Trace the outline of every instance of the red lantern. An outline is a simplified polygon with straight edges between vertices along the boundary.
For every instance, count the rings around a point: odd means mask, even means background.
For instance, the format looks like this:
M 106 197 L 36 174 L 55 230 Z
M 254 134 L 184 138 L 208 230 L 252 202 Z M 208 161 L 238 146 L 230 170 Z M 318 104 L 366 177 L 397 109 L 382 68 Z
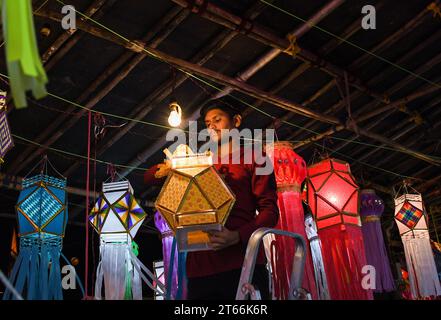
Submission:
M 369 287 L 362 287 L 363 277 L 362 268 L 367 265 L 360 218 L 358 211 L 358 193 L 359 189 L 350 171 L 349 163 L 334 159 L 326 159 L 308 168 L 308 179 L 307 192 L 308 202 L 317 224 L 318 234 L 322 243 L 322 251 L 331 299 L 339 299 L 343 300 L 350 299 L 372 299 L 372 293 Z
M 358 213 L 358 193 L 359 189 L 350 171 L 349 164 L 335 159 L 326 159 L 308 168 L 308 202 L 315 217 L 318 230 L 335 225 L 343 225 L 347 224 L 361 226 L 360 217 Z

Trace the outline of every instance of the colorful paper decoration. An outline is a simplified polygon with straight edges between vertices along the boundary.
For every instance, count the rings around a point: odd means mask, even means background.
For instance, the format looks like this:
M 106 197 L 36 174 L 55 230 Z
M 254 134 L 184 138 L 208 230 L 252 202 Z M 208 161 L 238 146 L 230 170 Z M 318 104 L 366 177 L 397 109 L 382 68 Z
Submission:
M 376 275 L 376 284 L 374 292 L 387 292 L 394 291 L 395 287 L 391 269 L 383 237 L 380 220 L 384 210 L 384 201 L 371 189 L 365 189 L 361 191 L 361 200 L 360 215 L 362 219 L 362 232 L 363 232 L 367 263 L 375 267 Z
M 2 0 L 0 4 L 2 13 L 3 29 L 6 51 L 6 60 L 7 68 L 10 79 L 10 85 L 16 108 L 22 108 L 27 106 L 26 97 L 26 91 L 31 90 L 35 98 L 39 99 L 47 95 L 45 85 L 48 81 L 46 74 L 40 59 L 35 34 L 32 9 L 31 0 Z
M 350 171 L 349 164 L 335 159 L 326 159 L 308 168 L 308 203 L 311 209 L 314 214 L 318 230 L 332 226 L 341 224 L 359 226 L 361 225 L 360 218 L 358 212 L 358 187 Z
M 67 219 L 67 209 L 66 180 L 57 178 L 43 174 L 39 174 L 22 180 L 22 187 L 16 207 L 18 224 L 18 235 L 20 239 L 20 250 L 10 278 L 17 291 L 29 300 L 62 300 L 61 274 L 59 261 Z M 3 299 L 11 299 L 11 292 L 6 290 Z
M 235 197 L 212 164 L 211 153 L 199 154 L 193 154 L 187 146 L 181 144 L 172 155 L 168 154 L 172 163 L 172 168 L 155 203 L 157 209 L 165 219 L 176 237 L 179 251 L 193 251 L 210 249 L 208 236 L 205 231 L 214 229 L 219 230 L 224 224 L 235 201 Z
M 103 191 L 98 198 L 89 216 L 90 222 L 96 231 L 101 235 L 109 234 L 110 235 L 119 233 L 129 235 L 132 240 L 146 217 L 146 213 L 144 211 L 139 205 L 133 195 L 133 190 L 129 182 L 127 181 L 108 183 L 103 183 Z
M 441 295 L 441 288 L 430 242 L 430 237 L 427 224 L 427 216 L 425 211 L 421 194 L 416 192 L 412 193 L 408 192 L 406 186 L 405 193 L 395 198 L 395 220 L 401 236 L 404 248 L 408 273 L 410 282 L 411 294 L 413 299 L 418 299 L 431 297 L 435 297 Z
M 373 299 L 372 292 L 368 289 L 362 288 L 362 269 L 366 264 L 366 260 L 360 218 L 358 212 L 358 187 L 350 171 L 349 163 L 329 158 L 308 167 L 308 182 L 307 186 L 308 202 L 317 225 L 318 234 L 321 239 L 329 290 L 331 299 Z
M 153 284 L 142 273 L 143 270 L 151 279 L 157 280 L 153 274 L 140 262 L 132 250 L 133 240 L 135 236 L 147 215 L 137 202 L 133 195 L 133 190 L 128 180 L 117 182 L 103 183 L 102 191 L 90 213 L 89 220 L 91 224 L 100 236 L 100 261 L 97 268 L 97 275 L 95 285 L 95 299 L 102 300 L 102 285 L 104 281 L 105 297 L 106 300 L 131 300 L 129 299 L 142 300 L 142 295 L 141 278 L 155 291 Z M 158 284 L 162 290 L 163 285 Z
M 304 215 L 301 196 L 301 185 L 306 177 L 306 164 L 304 160 L 294 152 L 292 145 L 288 142 L 277 142 L 266 148 L 267 153 L 273 163 L 276 178 L 278 194 L 279 220 L 276 228 L 279 229 L 296 233 L 304 237 L 306 242 L 307 237 L 304 222 Z M 278 257 L 274 263 L 273 278 L 275 297 L 278 299 L 287 299 L 292 269 L 292 258 L 294 254 L 294 243 L 291 238 L 286 237 L 276 236 L 276 241 L 272 244 L 279 252 L 277 253 Z M 317 284 L 315 279 L 313 262 L 311 258 L 311 252 L 308 245 L 307 247 L 305 273 L 302 286 L 311 294 L 314 300 L 318 299 Z
M 14 145 L 9 126 L 7 119 L 6 100 L 6 92 L 0 90 L 0 165 L 4 161 L 3 159 L 6 154 Z
M 167 295 L 165 295 L 165 299 L 170 300 L 181 300 L 186 298 L 186 252 L 178 252 L 177 247 L 176 240 L 174 237 L 173 232 L 159 212 L 155 212 L 155 226 L 160 231 L 162 240 L 162 245 L 164 268 L 165 285 L 167 289 Z
M 308 205 L 305 201 L 302 201 L 303 208 L 305 217 L 305 229 L 310 248 L 314 269 L 315 280 L 317 285 L 317 291 L 318 299 L 323 300 L 329 300 L 330 298 L 326 270 L 324 265 L 324 261 L 322 253 L 322 244 L 317 232 L 317 227 L 312 213 Z

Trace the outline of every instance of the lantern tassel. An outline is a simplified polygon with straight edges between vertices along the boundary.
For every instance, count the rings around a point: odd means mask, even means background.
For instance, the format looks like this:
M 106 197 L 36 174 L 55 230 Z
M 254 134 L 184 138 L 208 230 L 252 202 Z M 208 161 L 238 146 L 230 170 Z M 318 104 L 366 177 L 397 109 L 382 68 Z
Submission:
M 15 104 L 17 108 L 22 108 L 27 106 L 25 92 L 31 90 L 35 98 L 39 99 L 47 95 L 45 85 L 48 81 L 45 71 L 41 62 L 37 46 L 33 19 L 31 1 L 29 0 L 3 0 L 1 4 L 4 35 L 6 50 L 6 60 L 8 73 L 10 77 L 10 85 Z
M 97 268 L 97 273 L 95 285 L 95 298 L 102 301 L 102 284 L 104 283 L 106 300 L 123 300 L 125 299 L 142 300 L 142 283 L 141 279 L 154 291 L 159 290 L 153 286 L 152 281 L 156 282 L 157 287 L 165 292 L 165 287 L 156 277 L 135 255 L 132 250 L 132 246 L 131 241 L 125 242 L 107 242 L 102 240 L 100 248 L 100 261 Z
M 137 273 L 141 278 L 153 291 L 157 291 L 158 293 L 160 289 L 162 292 L 166 292 L 166 289 L 164 285 L 146 266 L 131 252 L 131 256 L 133 263 L 134 266 Z M 156 282 L 156 287 L 152 284 Z
M 278 190 L 278 203 L 280 211 L 279 221 L 277 227 L 280 229 L 285 230 L 299 234 L 306 240 L 307 236 L 304 226 L 304 212 L 302 204 L 301 195 L 299 191 L 293 191 L 291 190 L 283 191 Z M 284 266 L 280 265 L 279 270 L 283 269 L 282 274 L 284 275 L 279 274 L 279 280 L 283 282 L 284 292 L 288 293 L 292 269 L 292 258 L 295 254 L 294 241 L 287 237 L 276 236 L 277 241 L 280 242 L 280 250 L 282 250 L 283 260 Z M 319 299 L 318 298 L 316 287 L 316 279 L 315 279 L 313 262 L 311 256 L 310 248 L 307 247 L 305 270 L 302 286 L 305 289 L 310 293 L 313 300 Z
M 42 239 L 36 238 L 32 239 L 24 238 L 20 239 L 20 251 L 15 264 L 13 268 L 10 280 L 12 285 L 14 285 L 17 292 L 24 296 L 29 300 L 62 300 L 61 276 L 60 263 L 59 263 L 61 248 L 61 238 L 56 237 L 52 239 Z M 8 300 L 13 299 L 11 290 L 6 289 L 3 300 Z
M 125 242 L 107 242 L 102 240 L 100 248 L 100 261 L 97 268 L 97 275 L 95 285 L 95 297 L 98 301 L 102 299 L 102 284 L 104 283 L 106 300 L 122 300 L 127 299 L 142 300 L 142 290 L 138 272 L 135 268 L 131 252 L 132 248 L 131 243 Z
M 362 288 L 362 276 L 361 269 L 366 264 L 366 260 L 364 250 L 364 244 L 360 227 L 356 226 L 347 225 L 345 226 L 339 226 L 329 227 L 320 231 L 320 237 L 322 244 L 322 251 L 328 282 L 330 296 L 334 300 L 360 300 L 373 299 L 371 291 Z
M 428 231 L 426 236 L 419 234 L 419 236 L 407 235 L 402 238 L 404 247 L 410 282 L 411 293 L 414 299 L 421 298 L 421 297 L 440 296 L 441 292 L 440 282 L 438 276 L 428 235 Z
M 321 249 L 322 251 L 321 241 L 317 238 L 310 242 L 310 248 L 312 256 L 315 275 L 318 296 L 320 300 L 330 300 L 329 292 L 326 275 L 322 254 Z
M 317 232 L 317 228 L 311 212 L 308 205 L 303 201 L 302 203 L 305 214 L 305 229 L 308 240 L 309 240 L 310 250 L 312 258 L 318 299 L 323 300 L 330 300 L 329 291 L 327 280 L 322 253 L 322 247 L 320 239 Z

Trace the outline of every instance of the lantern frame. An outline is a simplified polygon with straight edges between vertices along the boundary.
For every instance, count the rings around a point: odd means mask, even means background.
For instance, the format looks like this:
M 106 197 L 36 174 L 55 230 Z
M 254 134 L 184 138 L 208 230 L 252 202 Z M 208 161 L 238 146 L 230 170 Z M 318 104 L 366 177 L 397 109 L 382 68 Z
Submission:
M 428 222 L 428 218 L 427 213 L 425 209 L 423 200 L 421 194 L 415 191 L 414 193 L 405 193 L 400 196 L 396 196 L 394 200 L 395 209 L 394 214 L 394 219 L 397 224 L 398 228 L 399 228 L 400 236 L 403 236 L 409 233 L 414 234 L 414 231 L 427 231 L 429 223 Z M 418 220 L 413 227 L 410 227 L 401 221 L 396 218 L 397 214 L 403 207 L 407 203 L 411 204 L 414 207 L 422 211 L 422 216 Z M 416 202 L 421 203 L 421 207 L 419 207 L 414 204 L 412 204 Z
M 127 234 L 132 241 L 136 235 L 136 234 L 139 229 L 138 224 L 141 225 L 147 216 L 147 214 L 143 208 L 139 204 L 133 194 L 133 189 L 128 179 L 120 182 L 103 183 L 103 187 L 94 206 L 89 214 L 89 222 L 93 227 L 96 232 L 102 236 L 110 235 Z M 128 228 L 118 212 L 115 210 L 115 205 L 127 196 L 129 194 L 130 199 L 135 202 L 141 211 L 142 217 L 129 228 Z M 109 215 L 113 215 L 122 226 L 118 226 L 125 229 L 124 230 L 112 231 L 102 231 L 109 217 Z M 106 195 L 110 193 L 120 193 L 122 194 L 113 201 L 110 201 Z M 98 228 L 95 224 L 94 220 L 104 213 L 104 218 Z M 96 209 L 97 204 L 100 200 L 104 202 L 107 207 L 104 211 L 100 208 Z M 136 231 L 132 236 L 132 232 L 135 227 L 137 227 Z
M 328 158 L 312 165 L 307 168 L 307 175 L 306 179 L 307 183 L 307 193 L 308 203 L 312 210 L 317 225 L 317 229 L 321 230 L 339 225 L 346 225 L 361 226 L 361 219 L 359 214 L 360 202 L 360 188 L 356 183 L 356 181 L 350 170 L 350 166 L 347 162 L 333 158 Z M 343 210 L 338 208 L 330 201 L 321 195 L 319 193 L 333 175 L 337 175 L 341 179 L 348 184 L 354 189 L 342 206 Z M 318 217 L 318 203 L 317 199 L 319 199 L 335 210 L 335 213 L 329 214 L 325 216 Z M 355 213 L 344 210 L 351 200 L 352 200 L 355 194 L 357 198 L 357 209 Z M 329 169 L 324 170 L 310 175 L 310 170 L 323 163 L 324 162 L 329 162 Z M 324 227 L 319 226 L 321 222 L 340 215 L 340 222 L 336 222 Z M 317 189 L 312 180 L 313 178 L 325 174 L 329 175 L 320 184 Z M 346 221 L 344 218 L 346 216 L 352 218 L 356 218 L 357 222 Z M 346 170 L 337 169 L 335 163 L 345 166 Z M 351 181 L 339 173 L 343 173 L 351 178 Z M 312 206 L 310 200 L 312 196 L 314 200 Z
M 193 154 L 186 145 L 180 145 L 170 159 L 173 166 L 155 202 L 155 206 L 167 223 L 177 239 L 179 251 L 195 251 L 211 249 L 209 245 L 209 238 L 205 231 L 214 230 L 220 231 L 227 219 L 236 199 L 233 192 L 223 180 L 219 173 L 212 163 L 211 153 Z M 199 208 L 190 200 L 198 198 Z M 207 192 L 206 187 L 212 188 Z M 193 192 L 193 197 L 188 196 Z M 208 187 L 203 184 L 210 184 Z
M 32 236 L 48 238 L 53 237 L 59 237 L 63 238 L 65 234 L 65 229 L 67 222 L 68 211 L 67 206 L 67 195 L 64 193 L 64 201 L 58 198 L 50 188 L 57 189 L 65 193 L 66 193 L 66 179 L 61 179 L 42 174 L 38 174 L 29 178 L 23 179 L 22 184 L 22 192 L 26 189 L 31 188 L 35 189 L 29 193 L 15 205 L 16 212 L 27 220 L 35 231 L 25 232 L 21 232 L 20 217 L 18 217 L 19 230 L 18 235 L 20 237 L 25 236 L 27 237 Z M 32 219 L 23 207 L 23 204 L 28 201 L 30 197 L 41 190 L 43 190 L 54 200 L 60 205 L 60 208 L 54 213 L 43 223 L 39 225 Z M 60 214 L 63 215 L 59 233 L 45 230 Z

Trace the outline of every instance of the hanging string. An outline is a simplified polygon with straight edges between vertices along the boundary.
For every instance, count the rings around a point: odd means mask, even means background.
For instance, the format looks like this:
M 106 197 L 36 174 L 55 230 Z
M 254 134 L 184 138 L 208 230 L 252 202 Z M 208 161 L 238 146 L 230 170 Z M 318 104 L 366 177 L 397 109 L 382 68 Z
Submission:
M 40 148 L 41 149 L 49 150 L 53 151 L 57 153 L 70 155 L 70 156 L 87 160 L 87 156 L 85 156 L 74 153 L 59 149 L 46 146 L 31 140 L 22 137 L 14 134 L 11 135 L 15 137 L 16 138 L 22 140 L 28 143 L 36 146 Z M 148 169 L 149 168 L 136 167 L 132 166 L 128 166 L 120 164 L 118 164 L 114 166 L 116 166 L 122 168 L 130 169 L 135 170 L 139 170 L 144 171 Z M 111 162 L 109 162 L 97 159 L 96 161 L 101 164 L 111 164 Z
M 93 190 L 94 202 L 95 204 L 97 192 L 96 191 L 97 178 L 96 174 L 97 156 L 97 144 L 99 139 L 102 138 L 101 135 L 104 136 L 104 129 L 101 130 L 99 129 L 101 124 L 105 125 L 105 121 L 104 117 L 100 117 L 98 113 L 94 113 L 94 154 L 93 162 L 94 166 L 93 179 Z M 97 266 L 96 264 L 95 241 L 95 232 L 92 232 L 92 237 L 91 241 L 92 245 L 92 258 L 93 270 L 96 270 Z M 92 284 L 94 284 L 96 280 L 96 274 L 94 271 L 92 274 Z M 95 296 L 95 287 L 96 286 L 92 285 L 92 296 Z
M 113 182 L 115 181 L 116 174 L 117 174 L 115 166 L 113 164 L 109 164 L 108 166 L 107 164 L 107 175 L 111 176 L 110 177 L 110 181 Z
M 83 298 L 87 299 L 89 291 L 88 290 L 88 265 L 89 259 L 88 261 L 89 256 L 88 252 L 89 248 L 89 216 L 88 218 L 89 212 L 89 195 L 90 191 L 89 186 L 90 180 L 90 162 L 91 140 L 92 114 L 89 110 L 88 117 L 87 140 L 87 158 L 86 181 L 86 200 L 85 223 L 85 230 L 86 234 L 85 241 L 85 297 Z

